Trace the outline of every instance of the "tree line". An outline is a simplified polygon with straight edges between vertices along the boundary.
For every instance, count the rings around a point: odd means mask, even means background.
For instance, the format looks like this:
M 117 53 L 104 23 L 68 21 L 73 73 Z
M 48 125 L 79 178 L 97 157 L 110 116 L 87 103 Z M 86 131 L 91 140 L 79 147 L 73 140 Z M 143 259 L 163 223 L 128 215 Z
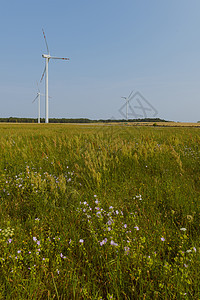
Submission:
M 105 119 L 107 120 L 101 119 L 97 120 L 93 120 L 86 118 L 69 118 L 71 119 L 65 118 L 50 118 L 49 121 L 49 123 L 110 123 L 123 122 L 127 122 L 127 120 L 123 119 L 117 119 L 119 120 L 111 119 Z M 37 123 L 39 119 L 35 118 L 26 118 L 14 117 L 10 117 L 8 118 L 0 118 L 0 122 L 11 123 Z M 141 119 L 129 119 L 128 122 L 168 122 L 168 121 L 158 118 L 145 118 Z M 41 118 L 40 122 L 43 123 L 45 123 L 45 119 L 43 118 Z

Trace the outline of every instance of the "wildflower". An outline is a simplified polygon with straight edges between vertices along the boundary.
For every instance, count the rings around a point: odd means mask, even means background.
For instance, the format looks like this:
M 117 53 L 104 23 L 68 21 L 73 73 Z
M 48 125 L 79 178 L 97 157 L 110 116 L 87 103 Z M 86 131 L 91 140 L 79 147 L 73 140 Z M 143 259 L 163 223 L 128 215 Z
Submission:
M 179 230 L 183 231 L 186 231 L 186 228 L 182 228 Z
M 97 204 L 100 202 L 97 200 L 94 202 Z
M 111 225 L 113 221 L 111 218 L 107 223 L 109 225 Z
M 130 248 L 128 247 L 124 247 L 125 253 L 127 256 L 129 253 Z
M 21 250 L 18 250 L 17 252 L 18 254 L 21 253 Z
M 139 228 L 138 226 L 137 226 L 134 227 L 138 232 Z
M 194 247 L 193 248 L 193 249 L 196 253 L 196 248 Z
M 124 224 L 124 228 L 127 228 L 127 224 Z
M 79 242 L 82 243 L 85 241 L 82 239 L 80 239 Z
M 60 257 L 63 258 L 63 254 L 61 252 Z
M 161 241 L 163 241 L 164 243 L 165 239 L 164 237 L 163 237 L 161 237 Z
M 8 243 L 11 243 L 12 241 L 11 237 L 9 240 L 8 238 Z
M 37 241 L 37 245 L 40 245 L 40 241 Z
M 109 208 L 110 210 L 113 209 L 113 206 L 110 206 Z
M 35 241 L 36 243 L 37 239 L 36 237 L 35 237 L 33 237 L 33 241 Z
M 56 272 L 59 274 L 60 272 L 57 268 Z
M 107 230 L 110 231 L 111 231 L 111 227 L 108 227 Z
M 94 197 L 97 197 L 97 195 L 94 195 Z
M 117 242 L 116 244 L 112 239 L 110 243 L 112 246 L 118 246 Z
M 101 246 L 107 243 L 107 239 L 106 237 L 104 240 L 103 239 L 101 243 L 100 241 L 100 246 Z
M 119 211 L 117 209 L 116 212 L 117 216 L 119 213 Z
M 85 201 L 82 203 L 85 205 L 87 205 L 87 202 Z

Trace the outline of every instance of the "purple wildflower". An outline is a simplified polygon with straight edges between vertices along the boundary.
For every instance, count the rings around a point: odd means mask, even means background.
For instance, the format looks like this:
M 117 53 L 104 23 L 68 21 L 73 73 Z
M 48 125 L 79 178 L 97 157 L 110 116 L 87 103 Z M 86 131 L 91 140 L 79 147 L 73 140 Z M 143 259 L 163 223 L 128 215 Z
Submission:
M 110 243 L 112 246 L 118 246 L 117 242 L 116 244 L 112 239 Z

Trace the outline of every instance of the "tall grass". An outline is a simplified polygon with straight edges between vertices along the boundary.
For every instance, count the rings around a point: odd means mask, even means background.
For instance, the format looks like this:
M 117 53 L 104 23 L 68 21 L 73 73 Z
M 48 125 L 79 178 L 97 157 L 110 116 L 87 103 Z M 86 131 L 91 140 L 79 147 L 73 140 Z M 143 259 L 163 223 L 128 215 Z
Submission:
M 200 263 L 199 221 L 200 203 L 200 137 L 199 130 L 194 128 L 159 128 L 104 126 L 34 125 L 5 125 L 0 125 L 1 144 L 0 162 L 0 299 L 200 299 L 199 275 Z

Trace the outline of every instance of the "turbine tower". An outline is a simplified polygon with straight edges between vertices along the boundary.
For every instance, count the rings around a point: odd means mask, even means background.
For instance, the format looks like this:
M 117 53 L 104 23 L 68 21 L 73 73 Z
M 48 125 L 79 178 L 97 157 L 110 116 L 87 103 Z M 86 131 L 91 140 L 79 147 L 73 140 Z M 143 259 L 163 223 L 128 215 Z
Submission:
M 128 105 L 129 101 L 133 98 L 131 98 L 133 91 L 132 91 L 128 97 L 120 97 L 126 100 L 126 119 L 128 122 Z
M 31 102 L 34 103 L 38 98 L 38 123 L 40 123 L 40 96 L 44 96 L 45 95 L 41 94 L 39 89 L 38 82 L 37 84 L 38 90 L 36 98 Z
M 43 54 L 42 57 L 45 58 L 45 67 L 44 71 L 42 75 L 41 82 L 45 73 L 45 123 L 47 123 L 49 122 L 48 109 L 48 77 L 48 67 L 49 61 L 50 59 L 54 59 L 69 60 L 69 58 L 63 58 L 50 56 L 50 54 L 46 38 L 45 34 L 43 29 L 42 29 L 45 41 L 48 54 Z

